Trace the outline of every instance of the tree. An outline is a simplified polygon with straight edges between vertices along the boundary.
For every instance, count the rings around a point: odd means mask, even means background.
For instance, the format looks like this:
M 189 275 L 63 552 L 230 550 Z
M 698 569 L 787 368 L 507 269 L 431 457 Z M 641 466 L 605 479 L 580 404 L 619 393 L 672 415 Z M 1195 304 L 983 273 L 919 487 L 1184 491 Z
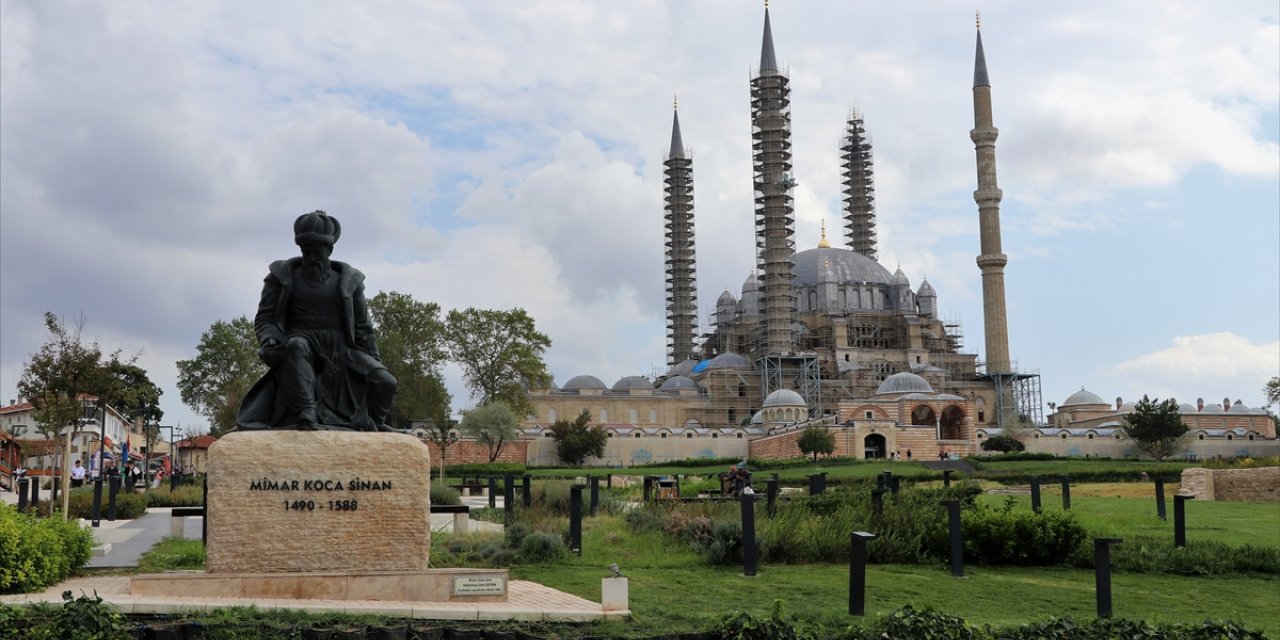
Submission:
M 983 451 L 1012 452 L 1020 452 L 1025 450 L 1025 446 L 1020 440 L 1010 436 L 1001 435 L 985 439 L 980 446 Z
M 17 384 L 18 391 L 33 404 L 33 418 L 39 431 L 51 439 L 60 439 L 66 430 L 66 442 L 62 477 L 63 503 L 62 513 L 66 516 L 70 479 L 70 465 L 65 462 L 71 456 L 70 445 L 82 429 L 86 415 L 84 402 L 90 394 L 102 388 L 104 376 L 101 351 L 97 343 L 87 344 L 81 340 L 82 318 L 76 321 L 74 329 L 68 328 L 52 312 L 46 312 L 44 318 L 49 337 L 38 352 L 31 355 Z
M 824 426 L 815 425 L 806 428 L 797 443 L 802 453 L 813 456 L 815 462 L 820 454 L 830 455 L 834 452 L 835 444 L 834 435 Z
M 457 423 L 451 420 L 430 423 L 426 429 L 426 437 L 427 441 L 436 445 L 440 452 L 439 460 L 440 480 L 443 484 L 446 480 L 446 460 L 448 447 L 457 442 L 459 438 L 456 429 Z
M 1123 431 L 1135 444 L 1139 450 L 1159 460 L 1175 453 L 1183 446 L 1182 439 L 1190 429 L 1182 421 L 1176 400 L 1171 398 L 1164 401 L 1150 399 L 1145 395 L 1124 418 Z
M 425 421 L 440 424 L 448 423 L 450 396 L 442 380 L 441 367 L 447 356 L 444 339 L 445 330 L 440 318 L 439 304 L 415 301 L 410 295 L 396 292 L 381 292 L 368 301 L 369 311 L 376 330 L 382 362 L 397 380 L 399 388 L 388 419 L 393 427 L 403 427 L 414 421 Z
M 1275 412 L 1272 411 L 1272 407 L 1280 405 L 1280 376 L 1273 376 L 1264 386 L 1263 391 L 1265 401 L 1264 410 L 1280 428 L 1280 419 Z
M 557 453 L 560 460 L 572 466 L 580 466 L 589 456 L 602 457 L 608 440 L 608 432 L 602 427 L 589 425 L 592 415 L 588 410 L 584 409 L 575 420 L 558 420 L 549 427 L 556 445 Z
M 504 311 L 469 308 L 463 311 L 451 310 L 447 317 L 447 339 L 451 357 L 463 370 L 464 379 L 472 394 L 482 405 L 500 401 L 509 405 L 517 416 L 532 415 L 533 408 L 527 394 L 528 388 L 540 388 L 549 385 L 552 379 L 541 356 L 551 344 L 550 338 L 536 330 L 534 320 L 521 308 Z
M 177 384 L 183 404 L 209 419 L 211 435 L 217 437 L 237 426 L 236 416 L 241 400 L 258 378 L 266 372 L 266 366 L 259 360 L 257 339 L 252 322 L 243 315 L 229 322 L 217 321 L 201 336 L 195 359 L 177 361 L 178 375 Z
M 500 400 L 473 409 L 465 413 L 460 426 L 463 433 L 488 447 L 489 463 L 495 461 L 505 443 L 516 438 L 517 434 L 516 428 L 517 418 L 511 407 L 506 403 Z

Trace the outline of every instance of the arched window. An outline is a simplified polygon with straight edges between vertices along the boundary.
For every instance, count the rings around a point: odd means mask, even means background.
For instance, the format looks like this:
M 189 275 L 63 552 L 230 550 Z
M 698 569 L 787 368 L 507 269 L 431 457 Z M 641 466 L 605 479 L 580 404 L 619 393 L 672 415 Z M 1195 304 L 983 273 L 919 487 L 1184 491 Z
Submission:
M 657 415 L 656 410 L 650 408 L 649 413 L 649 423 L 657 423 Z
M 816 291 L 810 290 L 808 293 L 808 310 L 817 310 L 817 296 Z
M 600 412 L 599 422 L 608 422 L 609 418 L 608 409 L 606 408 L 601 408 L 599 414 Z
M 629 421 L 633 423 L 638 422 L 638 411 L 634 408 L 629 410 Z
M 550 407 L 552 408 L 548 408 L 548 421 L 553 422 L 557 421 L 557 413 L 555 407 Z

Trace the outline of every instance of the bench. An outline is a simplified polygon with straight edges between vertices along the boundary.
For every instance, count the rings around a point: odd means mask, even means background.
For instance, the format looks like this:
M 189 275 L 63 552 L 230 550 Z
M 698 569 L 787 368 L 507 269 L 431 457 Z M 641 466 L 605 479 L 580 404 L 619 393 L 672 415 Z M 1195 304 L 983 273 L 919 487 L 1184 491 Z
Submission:
M 470 507 L 466 505 L 431 505 L 430 509 L 430 513 L 435 514 L 453 514 L 453 534 L 466 534 L 469 530 L 469 513 Z
M 185 522 L 185 517 L 204 517 L 205 513 L 204 507 L 173 507 L 171 513 L 171 529 L 170 536 L 179 539 L 184 538 Z

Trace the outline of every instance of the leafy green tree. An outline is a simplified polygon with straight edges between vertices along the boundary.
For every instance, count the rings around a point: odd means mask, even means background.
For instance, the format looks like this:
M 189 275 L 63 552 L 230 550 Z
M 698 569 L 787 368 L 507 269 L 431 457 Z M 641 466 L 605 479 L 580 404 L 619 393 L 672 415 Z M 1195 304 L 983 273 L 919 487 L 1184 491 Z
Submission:
M 203 334 L 196 348 L 196 355 L 193 359 L 177 361 L 178 375 L 177 385 L 184 404 L 210 420 L 210 435 L 217 437 L 235 427 L 238 408 L 244 396 L 266 369 L 258 356 L 258 343 L 252 322 L 245 315 L 228 322 L 218 320 Z
M 70 457 L 70 443 L 83 431 L 86 403 L 92 394 L 103 391 L 106 375 L 102 361 L 103 355 L 97 343 L 86 344 L 81 338 L 83 318 L 76 321 L 74 328 L 67 327 L 54 313 L 46 312 L 44 318 L 49 337 L 38 352 L 31 355 L 17 384 L 17 389 L 33 406 L 33 418 L 39 431 L 51 440 L 66 437 L 62 480 L 63 496 L 63 513 L 65 518 L 71 466 L 64 462 Z
M 1025 445 L 1016 438 L 1008 436 L 1001 435 L 985 439 L 980 446 L 983 451 L 1009 452 L 1020 452 L 1025 450 Z
M 589 456 L 602 457 L 608 440 L 608 433 L 603 427 L 590 425 L 592 414 L 585 409 L 573 420 L 557 420 L 549 428 L 556 443 L 557 455 L 561 461 L 573 466 L 580 466 Z
M 1277 427 L 1280 427 L 1280 418 L 1272 408 L 1280 406 L 1280 376 L 1273 376 L 1264 386 L 1263 390 L 1265 402 L 1263 407 L 1265 412 L 1270 416 Z
M 445 345 L 445 330 L 440 318 L 440 307 L 436 303 L 416 301 L 411 295 L 395 292 L 381 292 L 369 300 L 369 311 L 376 329 L 382 362 L 397 380 L 399 387 L 389 417 L 390 425 L 404 429 L 413 421 L 424 421 L 443 424 L 448 423 L 450 396 L 441 377 L 441 367 L 447 356 Z
M 835 451 L 835 437 L 826 427 L 815 425 L 806 428 L 797 443 L 802 453 L 813 456 L 815 462 L 819 454 L 830 455 Z
M 451 357 L 463 370 L 464 379 L 472 394 L 483 405 L 498 401 L 504 402 L 519 416 L 529 416 L 534 411 L 526 390 L 548 386 L 552 379 L 541 356 L 552 343 L 547 336 L 537 331 L 533 319 L 521 308 L 504 311 L 469 308 L 463 311 L 451 310 L 447 317 L 447 340 Z
M 1142 399 L 1134 405 L 1134 409 L 1124 417 L 1123 431 L 1133 441 L 1138 449 L 1158 460 L 1173 454 L 1183 447 L 1183 438 L 1190 429 L 1182 420 L 1176 400 L 1171 398 L 1163 401 L 1149 399 L 1145 394 Z
M 517 417 L 511 407 L 505 402 L 498 400 L 465 412 L 460 427 L 463 433 L 488 447 L 489 462 L 494 462 L 500 454 L 504 445 L 517 437 Z

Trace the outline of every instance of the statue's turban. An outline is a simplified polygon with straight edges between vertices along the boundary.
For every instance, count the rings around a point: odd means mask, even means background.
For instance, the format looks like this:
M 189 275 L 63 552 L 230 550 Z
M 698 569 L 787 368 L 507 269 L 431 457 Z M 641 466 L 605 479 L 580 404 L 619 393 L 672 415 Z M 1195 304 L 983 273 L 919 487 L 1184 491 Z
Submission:
M 327 215 L 324 211 L 318 210 L 298 217 L 294 225 L 295 243 L 299 245 L 315 244 L 334 245 L 340 236 L 341 232 L 341 226 L 337 219 Z

